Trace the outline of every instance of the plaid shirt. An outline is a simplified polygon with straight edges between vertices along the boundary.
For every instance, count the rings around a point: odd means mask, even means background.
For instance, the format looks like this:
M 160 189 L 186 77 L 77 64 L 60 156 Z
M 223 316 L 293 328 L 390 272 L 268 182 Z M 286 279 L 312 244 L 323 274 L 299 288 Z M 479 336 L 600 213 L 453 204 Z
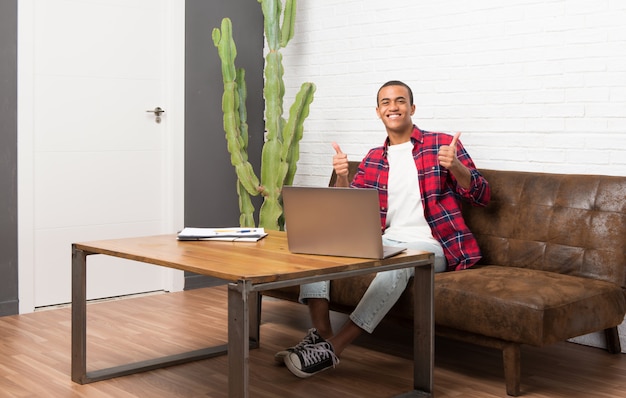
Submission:
M 445 168 L 439 165 L 438 156 L 439 146 L 451 144 L 452 138 L 449 134 L 422 131 L 415 126 L 410 140 L 414 143 L 413 156 L 416 165 L 425 217 L 431 229 L 433 236 L 442 246 L 448 265 L 448 270 L 459 270 L 471 267 L 481 258 L 480 250 L 474 237 L 465 223 L 461 213 L 461 198 L 476 206 L 486 206 L 490 199 L 490 191 L 488 183 L 476 169 L 472 160 L 460 142 L 457 143 L 457 157 L 471 172 L 471 184 L 468 190 L 458 185 L 454 176 Z M 384 231 L 386 223 L 388 196 L 387 188 L 389 168 L 387 153 L 389 142 L 388 137 L 383 146 L 371 149 L 360 164 L 350 187 L 361 188 L 374 188 L 378 190 L 380 206 L 381 227 Z

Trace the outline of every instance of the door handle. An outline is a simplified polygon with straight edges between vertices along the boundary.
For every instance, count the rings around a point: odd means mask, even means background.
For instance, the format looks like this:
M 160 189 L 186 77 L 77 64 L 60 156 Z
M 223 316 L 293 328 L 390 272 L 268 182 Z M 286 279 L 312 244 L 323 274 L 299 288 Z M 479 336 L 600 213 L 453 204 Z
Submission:
M 155 117 L 155 121 L 156 123 L 160 123 L 161 121 L 161 116 L 164 112 L 165 114 L 165 110 L 160 107 L 156 106 L 153 110 L 148 110 L 145 112 L 149 112 L 154 113 Z

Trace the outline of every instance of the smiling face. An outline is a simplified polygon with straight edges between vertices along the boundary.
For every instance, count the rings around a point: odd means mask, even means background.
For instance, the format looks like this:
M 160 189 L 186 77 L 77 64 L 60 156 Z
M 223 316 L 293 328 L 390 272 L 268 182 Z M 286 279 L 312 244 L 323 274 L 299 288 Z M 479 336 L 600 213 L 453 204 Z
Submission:
M 399 85 L 389 85 L 381 88 L 378 94 L 378 105 L 376 109 L 377 115 L 383 122 L 386 128 L 391 144 L 397 144 L 405 142 L 409 140 L 413 129 L 413 124 L 411 116 L 415 113 L 415 105 L 411 104 L 409 91 L 406 87 Z

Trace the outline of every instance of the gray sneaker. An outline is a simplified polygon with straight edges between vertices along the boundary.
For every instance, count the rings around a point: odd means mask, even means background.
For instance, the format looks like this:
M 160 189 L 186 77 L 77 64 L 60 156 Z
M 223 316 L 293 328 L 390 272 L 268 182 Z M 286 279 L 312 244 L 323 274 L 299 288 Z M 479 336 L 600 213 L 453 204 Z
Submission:
M 320 337 L 320 341 L 313 344 L 306 344 L 295 349 L 286 356 L 284 360 L 286 365 L 291 372 L 295 375 L 302 378 L 306 378 L 327 369 L 334 367 L 339 363 L 339 359 L 335 354 L 332 345 Z
M 315 328 L 311 328 L 301 342 L 294 346 L 281 351 L 277 352 L 274 357 L 276 362 L 282 365 L 285 363 L 285 359 L 290 353 L 299 348 L 303 347 L 308 344 L 313 344 L 324 339 L 320 335 Z

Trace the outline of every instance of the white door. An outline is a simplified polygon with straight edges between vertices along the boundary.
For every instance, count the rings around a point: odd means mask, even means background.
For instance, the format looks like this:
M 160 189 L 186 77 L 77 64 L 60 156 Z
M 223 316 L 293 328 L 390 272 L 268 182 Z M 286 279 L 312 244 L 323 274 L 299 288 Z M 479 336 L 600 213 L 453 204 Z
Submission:
M 20 313 L 29 312 L 38 307 L 71 302 L 71 242 L 170 233 L 183 226 L 183 198 L 184 0 L 19 0 L 18 80 L 18 152 Z M 101 256 L 89 256 L 87 294 L 90 299 L 161 290 L 176 290 L 182 287 L 182 274 L 159 267 Z M 156 123 L 156 116 L 148 111 L 156 107 L 165 109 L 161 123 Z

